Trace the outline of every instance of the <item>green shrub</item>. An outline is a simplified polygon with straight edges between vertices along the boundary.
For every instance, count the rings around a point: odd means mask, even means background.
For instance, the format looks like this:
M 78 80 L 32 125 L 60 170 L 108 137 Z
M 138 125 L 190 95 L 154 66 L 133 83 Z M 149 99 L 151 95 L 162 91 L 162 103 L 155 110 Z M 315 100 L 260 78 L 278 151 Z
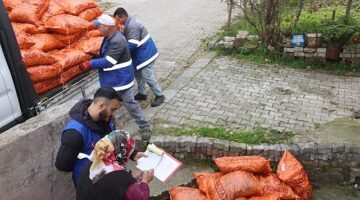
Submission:
M 323 20 L 321 26 L 321 31 L 323 34 L 324 40 L 331 43 L 341 45 L 345 44 L 348 40 L 350 40 L 353 35 L 360 31 L 360 26 L 359 26 L 357 21 L 352 18 L 347 18 L 343 16 L 334 20 L 330 19 Z

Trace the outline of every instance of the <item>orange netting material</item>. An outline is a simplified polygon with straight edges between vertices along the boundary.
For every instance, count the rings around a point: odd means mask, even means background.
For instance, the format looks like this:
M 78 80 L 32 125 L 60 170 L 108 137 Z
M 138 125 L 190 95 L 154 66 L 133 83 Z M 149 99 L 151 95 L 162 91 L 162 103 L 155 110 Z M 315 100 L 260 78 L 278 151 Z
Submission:
M 102 10 L 98 8 L 89 8 L 91 9 L 87 9 L 80 13 L 78 16 L 88 21 L 91 21 L 95 19 L 103 13 L 103 10 Z
M 101 44 L 103 40 L 103 37 L 93 37 L 91 38 L 85 38 L 81 40 L 77 43 L 74 44 L 73 48 L 76 49 L 80 50 L 86 53 L 89 53 L 98 54 L 100 49 Z
M 279 198 L 281 197 L 277 194 L 266 194 L 268 195 L 258 196 L 254 196 L 248 199 L 249 200 L 280 200 L 283 198 Z
M 59 80 L 61 84 L 65 84 L 73 78 L 78 75 L 82 73 L 83 71 L 78 67 L 80 66 L 76 66 L 74 67 L 73 67 L 60 74 L 60 76 Z
M 238 197 L 248 197 L 256 195 L 262 195 L 262 189 L 260 183 L 252 173 L 243 171 L 236 171 L 227 174 L 217 179 L 208 180 L 209 186 L 207 192 L 207 198 L 213 200 L 231 200 Z
M 28 66 L 27 71 L 30 76 L 30 78 L 34 83 L 55 78 L 59 76 L 61 72 L 61 70 L 58 66 L 54 65 L 41 65 L 37 66 L 29 67 Z
M 39 22 L 37 12 L 38 6 L 34 5 L 26 4 L 20 4 L 15 7 L 12 10 L 9 15 L 10 21 L 15 22 L 27 23 L 34 24 L 39 24 Z
M 61 85 L 58 78 L 54 79 L 52 79 L 39 82 L 34 84 L 34 87 L 37 94 L 42 94 L 56 87 Z
M 27 23 L 21 23 L 13 22 L 11 23 L 15 33 L 21 32 L 25 32 L 30 34 L 45 33 L 46 31 L 46 29 L 45 28 L 41 26 L 37 26 L 33 24 Z
M 75 33 L 84 31 L 91 27 L 92 25 L 91 23 L 77 16 L 70 15 L 66 14 L 62 14 L 54 16 L 53 16 L 48 19 L 45 23 L 45 27 L 51 32 L 66 35 L 74 34 Z
M 56 63 L 56 59 L 49 54 L 41 51 L 39 50 L 34 49 L 30 50 L 21 50 L 21 54 L 23 59 L 23 61 L 26 67 L 34 66 L 39 65 L 50 65 Z
M 200 190 L 195 188 L 184 187 L 178 186 L 180 187 L 172 187 L 169 189 L 170 199 L 173 200 L 207 200 L 206 195 L 202 194 Z
M 198 187 L 201 192 L 206 193 L 208 186 L 208 181 L 210 180 L 219 178 L 224 175 L 224 173 L 218 172 L 195 172 L 193 175 L 196 180 Z
M 63 50 L 51 52 L 50 54 L 58 61 L 57 64 L 62 67 L 60 67 L 62 71 L 65 71 L 76 65 L 78 65 L 82 63 L 91 59 L 91 57 L 82 51 L 74 49 L 63 49 Z
M 47 33 L 44 33 L 40 34 L 36 34 L 31 36 L 31 38 L 35 43 L 34 47 L 32 48 L 39 49 L 46 52 L 57 49 L 61 49 L 61 48 L 65 47 L 65 44 L 58 40 L 58 39 L 55 35 Z
M 264 195 L 267 195 L 276 194 L 282 199 L 294 199 L 299 197 L 294 193 L 294 192 L 292 188 L 288 185 L 282 182 L 277 176 L 277 175 L 272 173 L 266 176 L 261 176 L 258 178 L 260 182 L 261 186 L 263 190 Z
M 243 156 L 239 157 L 227 157 L 215 158 L 214 161 L 216 165 L 219 169 L 222 172 L 226 172 L 224 173 L 240 170 L 248 171 L 250 172 L 263 174 L 267 174 L 271 172 L 270 162 L 262 157 L 258 156 Z
M 16 38 L 20 49 L 28 49 L 34 46 L 35 45 L 35 41 L 33 40 L 32 39 L 29 34 L 27 34 L 24 32 L 19 32 L 17 33 L 16 31 Z
M 312 187 L 307 175 L 303 167 L 299 161 L 287 150 L 285 150 L 285 151 L 279 163 L 278 162 L 277 174 L 279 178 L 287 184 L 293 187 L 294 191 L 299 197 L 299 199 L 303 200 L 307 200 L 311 199 Z
M 48 8 L 45 12 L 41 19 L 42 22 L 46 22 L 49 18 L 56 15 L 65 14 L 65 12 L 63 8 L 56 2 L 54 1 L 50 1 Z
M 67 14 L 68 13 L 74 15 L 78 15 L 83 11 L 90 8 L 94 8 L 98 6 L 99 5 L 95 2 L 90 0 L 58 0 L 57 2 L 63 7 Z

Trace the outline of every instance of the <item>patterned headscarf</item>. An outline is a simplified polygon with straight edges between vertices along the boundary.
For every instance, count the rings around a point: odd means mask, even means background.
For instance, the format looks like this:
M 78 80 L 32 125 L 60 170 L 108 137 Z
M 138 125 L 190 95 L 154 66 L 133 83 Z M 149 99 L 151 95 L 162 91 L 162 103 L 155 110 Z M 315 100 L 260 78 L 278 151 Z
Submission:
M 130 134 L 119 130 L 117 130 L 110 133 L 103 138 L 97 142 L 92 153 L 90 157 L 93 157 L 93 162 L 90 168 L 90 178 L 94 184 L 99 180 L 105 175 L 113 171 L 123 170 L 127 168 L 125 164 L 130 157 L 135 148 L 135 143 L 133 138 Z

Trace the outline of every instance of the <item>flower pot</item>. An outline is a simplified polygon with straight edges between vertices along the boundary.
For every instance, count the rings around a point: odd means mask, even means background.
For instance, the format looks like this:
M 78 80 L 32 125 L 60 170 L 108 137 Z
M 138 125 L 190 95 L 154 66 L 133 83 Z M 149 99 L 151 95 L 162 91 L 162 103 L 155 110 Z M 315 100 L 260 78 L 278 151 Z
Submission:
M 320 33 L 310 33 L 308 34 L 307 35 L 307 47 L 310 48 L 319 48 L 321 47 L 322 39 L 322 34 Z
M 326 53 L 326 58 L 330 60 L 336 61 L 340 60 L 340 55 L 342 51 L 342 45 L 335 44 L 331 43 L 328 43 Z

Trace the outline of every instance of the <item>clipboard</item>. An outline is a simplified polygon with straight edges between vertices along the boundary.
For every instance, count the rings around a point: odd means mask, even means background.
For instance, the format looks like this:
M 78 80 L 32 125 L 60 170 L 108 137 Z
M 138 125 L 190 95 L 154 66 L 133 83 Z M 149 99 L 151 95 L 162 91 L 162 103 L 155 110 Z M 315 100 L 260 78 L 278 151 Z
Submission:
M 183 164 L 178 160 L 166 152 L 162 149 L 158 147 L 153 144 L 149 144 L 146 151 L 144 153 L 148 155 L 148 157 L 142 157 L 137 161 L 137 165 L 136 167 L 141 170 L 147 170 L 154 169 L 154 176 L 160 181 L 166 184 L 169 179 Z

